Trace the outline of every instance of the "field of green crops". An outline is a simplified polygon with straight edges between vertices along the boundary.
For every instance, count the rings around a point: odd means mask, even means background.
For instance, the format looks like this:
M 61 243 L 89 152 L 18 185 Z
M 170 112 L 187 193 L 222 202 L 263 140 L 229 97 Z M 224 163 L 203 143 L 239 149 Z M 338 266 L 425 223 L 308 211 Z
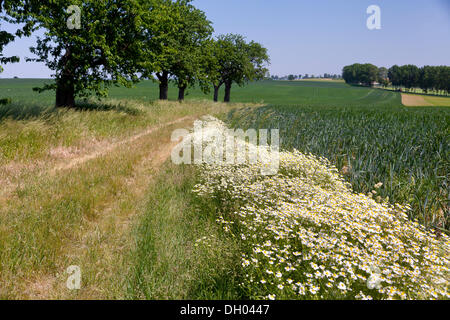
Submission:
M 380 105 L 372 104 L 348 105 L 344 106 L 318 105 L 269 105 L 261 107 L 230 112 L 228 120 L 234 127 L 245 128 L 267 128 L 280 129 L 283 149 L 296 149 L 303 152 L 326 157 L 335 165 L 352 185 L 355 191 L 368 194 L 373 191 L 376 184 L 383 183 L 383 187 L 377 190 L 374 198 L 380 197 L 389 202 L 411 204 L 410 218 L 418 219 L 423 224 L 448 230 L 449 226 L 448 190 L 450 173 L 449 152 L 450 108 L 407 108 L 392 104 Z
M 445 107 L 422 107 L 407 108 L 402 106 L 400 93 L 383 90 L 349 86 L 339 81 L 262 81 L 242 88 L 235 86 L 232 91 L 232 102 L 258 103 L 262 107 L 245 109 L 230 113 L 228 120 L 234 127 L 281 128 L 282 146 L 287 149 L 295 149 L 326 157 L 341 170 L 357 192 L 370 193 L 376 183 L 382 182 L 383 186 L 376 195 L 393 202 L 409 203 L 414 207 L 410 217 L 419 219 L 422 223 L 449 230 L 448 188 L 450 167 L 449 138 L 450 109 Z M 54 97 L 52 92 L 37 94 L 30 89 L 50 80 L 24 79 L 0 79 L 0 96 L 11 98 L 17 110 L 0 106 L 0 119 L 11 115 L 17 118 L 24 118 L 27 114 L 38 115 L 46 107 L 52 108 Z M 149 101 L 157 99 L 158 93 L 157 84 L 146 80 L 131 89 L 115 87 L 110 90 L 110 98 Z M 187 99 L 208 99 L 212 98 L 195 88 L 190 90 Z M 169 99 L 177 98 L 177 90 L 173 86 L 169 92 Z
M 263 81 L 256 83 L 252 83 L 245 87 L 234 86 L 232 90 L 232 102 L 263 103 L 289 105 L 295 104 L 344 106 L 351 105 L 401 105 L 401 99 L 398 93 L 381 90 L 370 89 L 359 87 L 351 87 L 340 81 Z M 9 97 L 15 101 L 30 102 L 42 104 L 52 104 L 54 100 L 54 92 L 45 92 L 41 94 L 32 91 L 32 87 L 39 87 L 51 80 L 31 79 L 0 79 L 0 97 Z M 158 85 L 151 81 L 144 81 L 131 89 L 119 87 L 111 88 L 109 97 L 116 99 L 128 99 L 148 101 L 156 100 L 159 96 Z M 188 90 L 187 99 L 212 99 L 212 92 L 208 95 L 203 94 L 198 88 Z M 174 86 L 169 91 L 169 99 L 176 100 L 178 92 Z M 223 89 L 220 96 L 223 97 Z

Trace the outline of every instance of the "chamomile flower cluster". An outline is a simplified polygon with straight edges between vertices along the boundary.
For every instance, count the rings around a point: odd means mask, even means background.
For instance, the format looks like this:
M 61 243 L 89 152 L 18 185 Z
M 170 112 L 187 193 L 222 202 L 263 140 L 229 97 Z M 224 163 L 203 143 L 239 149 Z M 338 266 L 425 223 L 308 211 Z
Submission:
M 335 168 L 325 159 L 294 151 L 279 153 L 280 168 L 278 174 L 271 176 L 261 176 L 260 164 L 245 163 L 237 165 L 202 165 L 201 182 L 194 190 L 199 196 L 213 198 L 219 202 L 222 210 L 218 222 L 242 241 L 242 268 L 245 273 L 242 285 L 251 298 L 281 299 L 449 299 L 449 259 L 450 239 L 445 235 L 436 236 L 417 223 L 407 219 L 408 206 L 378 202 L 368 195 L 354 193 Z M 213 118 L 210 124 L 226 132 L 226 125 Z

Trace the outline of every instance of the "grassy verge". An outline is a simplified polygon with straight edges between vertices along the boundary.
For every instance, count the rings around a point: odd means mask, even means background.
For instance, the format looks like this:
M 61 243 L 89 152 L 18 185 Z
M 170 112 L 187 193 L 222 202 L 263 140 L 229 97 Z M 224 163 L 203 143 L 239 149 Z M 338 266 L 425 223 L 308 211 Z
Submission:
M 226 236 L 216 222 L 217 214 L 215 205 L 208 201 L 201 201 L 193 196 L 192 190 L 196 180 L 194 167 L 169 165 L 159 176 L 157 181 L 151 188 L 145 213 L 135 231 L 136 248 L 129 258 L 133 265 L 128 276 L 128 298 L 139 299 L 234 299 L 242 298 L 238 287 L 239 253 L 236 241 Z
M 34 161 L 43 159 L 47 160 L 49 151 L 56 146 L 82 148 L 96 141 L 106 139 L 112 140 L 117 137 L 129 136 L 147 127 L 186 116 L 193 116 L 206 113 L 215 108 L 212 103 L 192 102 L 188 104 L 170 103 L 146 103 L 129 100 L 112 100 L 102 103 L 88 103 L 79 105 L 78 109 L 58 109 L 42 106 L 13 105 L 4 106 L 4 117 L 0 117 L 0 165 L 12 160 L 17 161 L 30 160 Z

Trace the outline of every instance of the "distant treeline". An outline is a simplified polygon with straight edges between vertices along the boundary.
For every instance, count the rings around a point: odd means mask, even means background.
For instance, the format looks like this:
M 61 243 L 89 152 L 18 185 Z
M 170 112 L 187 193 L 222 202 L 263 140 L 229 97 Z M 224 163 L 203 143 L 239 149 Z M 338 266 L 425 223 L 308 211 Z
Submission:
M 316 76 L 307 74 L 303 75 L 294 75 L 292 74 L 284 76 L 272 75 L 267 79 L 276 80 L 289 80 L 289 81 L 305 79 L 336 79 L 334 80 L 342 79 L 341 76 L 342 75 L 324 73 L 326 74 Z
M 357 64 L 359 63 L 343 67 L 343 79 L 350 84 L 358 84 L 367 86 L 371 86 L 378 82 L 380 84 L 385 87 L 391 85 L 397 89 L 404 88 L 408 90 L 415 88 L 420 88 L 426 92 L 433 91 L 439 93 L 450 93 L 450 66 L 425 66 L 421 68 L 414 65 L 409 65 L 399 66 L 395 65 L 389 69 L 383 67 L 379 68 L 372 64 Z

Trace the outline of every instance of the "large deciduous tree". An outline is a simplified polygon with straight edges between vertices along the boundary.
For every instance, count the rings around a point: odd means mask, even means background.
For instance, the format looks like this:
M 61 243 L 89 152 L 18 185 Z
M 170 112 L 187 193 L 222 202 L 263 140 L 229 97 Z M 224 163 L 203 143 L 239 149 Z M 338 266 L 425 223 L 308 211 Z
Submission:
M 401 70 L 399 66 L 397 65 L 393 65 L 388 71 L 388 76 L 390 80 L 390 81 L 395 88 L 397 88 L 402 85 L 402 79 Z
M 375 65 L 371 64 L 359 64 L 357 63 L 352 65 L 343 67 L 343 77 L 346 82 L 350 84 L 359 84 L 367 86 L 371 86 L 378 78 L 378 69 Z
M 388 73 L 388 69 L 384 67 L 380 67 L 379 69 L 378 67 L 377 79 L 378 83 L 384 87 L 387 87 L 389 84 Z
M 144 33 L 143 52 L 140 64 L 142 76 L 146 78 L 153 78 L 154 73 L 159 81 L 160 100 L 168 100 L 169 81 L 173 78 L 179 89 L 179 99 L 183 100 L 186 89 L 205 77 L 201 67 L 203 51 L 202 47 L 209 39 L 213 31 L 210 20 L 208 21 L 204 12 L 194 7 L 191 0 L 157 0 L 149 3 L 146 14 L 142 17 L 145 24 Z
M 118 84 L 129 86 L 137 80 L 135 64 L 140 47 L 140 22 L 141 8 L 138 1 L 130 0 L 105 1 L 101 0 L 74 0 L 69 3 L 63 0 L 43 0 L 35 1 L 21 1 L 22 4 L 13 16 L 15 23 L 24 23 L 33 31 L 43 28 L 45 32 L 43 36 L 37 38 L 37 44 L 29 50 L 38 57 L 27 60 L 32 61 L 44 62 L 48 68 L 54 71 L 55 82 L 35 89 L 39 91 L 50 90 L 56 90 L 56 107 L 74 107 L 76 96 L 88 96 L 93 92 L 98 96 L 106 96 L 109 85 Z M 79 27 L 72 22 L 79 8 Z M 78 6 L 73 10 L 68 10 L 70 6 Z
M 225 85 L 225 93 L 224 102 L 230 102 L 232 85 L 235 83 L 242 86 L 251 81 L 263 79 L 268 70 L 266 66 L 269 62 L 269 57 L 266 49 L 260 44 L 253 41 L 247 43 L 243 36 L 234 34 L 220 35 L 212 47 L 212 62 L 210 70 L 210 75 L 214 88 L 214 100 L 217 101 L 219 89 L 223 85 Z
M 186 4 L 180 7 L 181 15 L 180 30 L 177 35 L 176 45 L 178 46 L 171 72 L 179 89 L 178 100 L 184 100 L 185 94 L 185 90 L 189 87 L 195 85 L 196 82 L 203 83 L 207 75 L 202 65 L 204 61 L 203 55 L 204 51 L 203 49 L 208 43 L 213 31 L 210 20 L 208 21 L 204 12 L 188 4 Z

